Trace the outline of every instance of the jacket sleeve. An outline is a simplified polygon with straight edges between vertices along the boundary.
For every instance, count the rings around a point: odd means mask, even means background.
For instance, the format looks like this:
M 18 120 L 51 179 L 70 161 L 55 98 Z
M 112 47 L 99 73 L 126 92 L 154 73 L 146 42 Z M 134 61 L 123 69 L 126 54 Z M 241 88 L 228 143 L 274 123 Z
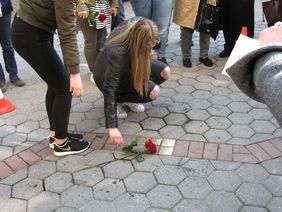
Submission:
M 104 103 L 106 123 L 106 128 L 118 128 L 117 113 L 117 98 L 119 91 L 120 84 L 122 80 L 122 75 L 124 63 L 124 59 L 122 56 L 122 52 L 115 50 L 113 51 L 108 53 L 108 64 L 105 73 L 105 75 L 103 87 Z
M 60 44 L 62 51 L 64 63 L 67 69 L 70 74 L 74 74 L 79 73 L 79 53 L 77 44 L 76 33 L 76 17 L 74 13 L 74 5 L 71 1 L 67 0 L 56 0 L 55 2 L 54 0 L 57 26 L 60 43 Z

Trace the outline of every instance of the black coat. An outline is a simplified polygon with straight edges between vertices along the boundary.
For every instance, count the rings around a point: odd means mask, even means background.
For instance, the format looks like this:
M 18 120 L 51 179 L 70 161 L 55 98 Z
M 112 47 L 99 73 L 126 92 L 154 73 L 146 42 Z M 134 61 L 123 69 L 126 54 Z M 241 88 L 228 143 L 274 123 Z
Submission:
M 1 0 L 2 8 L 2 14 L 5 15 L 11 13 L 13 10 L 12 4 L 10 0 L 7 2 L 9 3 L 4 4 Z

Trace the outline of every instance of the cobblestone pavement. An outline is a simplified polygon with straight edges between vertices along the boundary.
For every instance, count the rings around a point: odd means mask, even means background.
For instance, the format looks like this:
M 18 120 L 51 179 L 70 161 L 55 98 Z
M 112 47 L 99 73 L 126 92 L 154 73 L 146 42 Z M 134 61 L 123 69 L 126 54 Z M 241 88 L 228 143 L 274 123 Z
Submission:
M 127 142 L 136 137 L 153 137 L 159 148 L 159 155 L 147 156 L 145 162 L 139 163 L 134 160 L 118 160 L 121 156 L 121 152 L 109 143 L 104 126 L 103 100 L 98 89 L 89 82 L 89 75 L 83 54 L 83 34 L 78 33 L 81 61 L 82 76 L 84 80 L 85 96 L 73 100 L 69 129 L 82 132 L 92 144 L 90 149 L 81 155 L 58 158 L 54 157 L 45 139 L 48 134 L 48 124 L 44 101 L 45 85 L 28 65 L 17 55 L 20 76 L 28 83 L 24 88 L 17 88 L 8 82 L 8 90 L 4 96 L 16 106 L 16 111 L 0 116 L 0 189 L 0 211 L 108 211 L 184 211 L 250 211 L 282 211 L 282 131 L 277 122 L 266 106 L 250 99 L 239 91 L 231 80 L 220 73 L 227 60 L 216 57 L 223 48 L 224 39 L 221 33 L 216 41 L 211 41 L 210 56 L 215 64 L 211 69 L 198 63 L 198 33 L 194 34 L 194 42 L 192 63 L 193 67 L 189 69 L 182 67 L 182 60 L 179 42 L 179 27 L 172 23 L 170 30 L 169 44 L 167 48 L 167 57 L 173 73 L 171 79 L 162 85 L 161 96 L 157 101 L 146 104 L 146 112 L 137 114 L 129 112 L 128 118 L 120 121 L 120 128 Z M 256 4 L 256 36 L 265 26 L 261 18 L 260 0 Z M 129 17 L 133 15 L 130 5 L 126 2 L 126 12 Z M 59 50 L 58 38 L 55 43 Z

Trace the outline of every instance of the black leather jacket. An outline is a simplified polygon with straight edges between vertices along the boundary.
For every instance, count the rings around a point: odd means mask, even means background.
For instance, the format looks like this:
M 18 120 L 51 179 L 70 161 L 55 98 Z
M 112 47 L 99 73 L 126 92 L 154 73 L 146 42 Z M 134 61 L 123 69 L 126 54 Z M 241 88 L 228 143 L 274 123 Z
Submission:
M 11 13 L 13 10 L 12 4 L 10 0 L 6 1 L 1 1 L 2 7 L 2 14 L 5 15 Z

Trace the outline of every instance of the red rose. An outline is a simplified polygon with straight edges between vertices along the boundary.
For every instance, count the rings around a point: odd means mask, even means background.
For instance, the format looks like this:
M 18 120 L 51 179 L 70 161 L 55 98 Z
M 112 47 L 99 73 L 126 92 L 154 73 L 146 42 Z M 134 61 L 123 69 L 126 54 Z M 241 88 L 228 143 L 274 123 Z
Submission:
M 106 20 L 107 16 L 106 17 L 105 13 L 100 13 L 98 17 L 99 21 L 102 22 Z
M 148 139 L 145 143 L 146 150 L 147 148 L 151 154 L 155 154 L 157 151 L 157 147 L 156 146 L 151 139 Z

